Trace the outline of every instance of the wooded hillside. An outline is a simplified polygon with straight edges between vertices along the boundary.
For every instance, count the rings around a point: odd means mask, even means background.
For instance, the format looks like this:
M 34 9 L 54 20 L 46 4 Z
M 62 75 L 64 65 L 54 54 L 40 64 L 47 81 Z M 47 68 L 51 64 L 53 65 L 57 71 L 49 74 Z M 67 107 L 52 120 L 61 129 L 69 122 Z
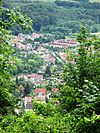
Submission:
M 7 6 L 10 6 L 11 8 L 14 6 L 18 6 L 21 8 L 22 12 L 28 15 L 33 21 L 33 29 L 37 31 L 47 32 L 52 33 L 61 33 L 69 35 L 69 34 L 79 32 L 80 26 L 80 24 L 85 23 L 88 28 L 89 26 L 89 31 L 93 32 L 97 32 L 100 31 L 100 4 L 98 3 L 76 2 L 60 1 L 56 1 L 52 3 L 46 2 L 47 3 L 41 2 L 30 2 L 26 1 L 26 2 L 21 1 L 24 3 L 14 2 L 13 3 L 9 2 L 8 1 Z M 17 34 L 19 31 L 18 27 L 17 29 L 15 28 L 14 30 Z

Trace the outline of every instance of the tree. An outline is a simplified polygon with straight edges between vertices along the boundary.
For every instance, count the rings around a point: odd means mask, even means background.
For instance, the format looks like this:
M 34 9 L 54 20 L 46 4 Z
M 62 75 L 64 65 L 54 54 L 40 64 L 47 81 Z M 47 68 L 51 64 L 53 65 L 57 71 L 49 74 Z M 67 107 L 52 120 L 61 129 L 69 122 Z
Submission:
M 14 106 L 16 102 L 16 100 L 13 94 L 13 89 L 15 88 L 15 84 L 13 83 L 12 76 L 11 74 L 14 68 L 15 61 L 16 63 L 16 58 L 14 58 L 13 54 L 14 50 L 10 42 L 11 42 L 11 31 L 9 31 L 9 29 L 15 22 L 20 26 L 23 28 L 25 28 L 25 25 L 27 28 L 31 28 L 30 24 L 31 24 L 32 21 L 27 16 L 23 16 L 19 11 L 19 9 L 10 10 L 6 8 L 2 7 L 2 1 L 0 1 L 0 33 L 0 114 L 6 114 L 6 113 L 14 110 Z
M 18 77 L 16 75 L 16 82 L 17 86 L 19 82 L 18 80 Z
M 76 88 L 76 87 L 83 90 L 84 89 L 84 85 L 88 79 L 89 82 L 93 82 L 96 86 L 98 89 L 100 85 L 98 80 L 100 72 L 99 71 L 99 64 L 100 66 L 99 62 L 100 58 L 99 60 L 99 48 L 96 49 L 95 47 L 100 43 L 100 39 L 98 38 L 93 38 L 87 39 L 88 35 L 86 32 L 84 27 L 83 26 L 81 32 L 78 36 L 78 41 L 80 42 L 80 46 L 78 48 L 78 54 L 79 55 L 70 57 L 73 58 L 74 62 L 75 63 L 72 63 L 66 64 L 64 72 L 64 79 L 67 85 L 71 86 L 72 87 Z
M 49 64 L 46 68 L 44 76 L 46 77 L 50 77 L 51 76 L 51 72 Z
M 28 81 L 25 87 L 24 94 L 25 96 L 29 94 L 30 94 L 30 93 L 32 89 L 31 87 L 32 87 L 31 83 L 29 82 Z
M 51 116 L 55 116 L 53 115 L 57 114 L 57 107 L 54 105 L 50 103 L 47 103 L 45 104 L 41 102 L 33 101 L 34 112 L 38 115 L 41 115 L 46 117 Z
M 75 133 L 83 133 L 88 131 L 93 130 L 92 133 L 95 131 L 97 133 L 99 133 L 99 127 L 100 125 L 98 121 L 99 117 L 98 115 L 100 114 L 98 111 L 99 109 L 100 111 L 99 105 L 100 107 L 100 94 L 99 87 L 100 89 L 99 77 L 100 73 L 99 69 L 100 65 L 100 61 L 99 54 L 100 54 L 99 50 L 100 46 L 99 47 L 100 40 L 99 38 L 93 37 L 91 38 L 87 33 L 85 27 L 82 27 L 81 32 L 78 36 L 78 38 L 77 38 L 80 43 L 80 45 L 78 49 L 78 56 L 74 58 L 73 57 L 74 63 L 72 63 L 66 64 L 66 66 L 64 72 L 64 81 L 65 86 L 62 86 L 60 92 L 59 102 L 60 102 L 61 111 L 66 114 L 68 112 L 69 112 L 73 115 L 74 119 L 72 128 L 70 132 L 72 131 Z M 93 117 L 94 115 L 94 123 L 92 123 Z M 84 129 L 80 128 L 83 127 L 84 127 Z M 95 129 L 95 125 L 96 123 L 96 127 Z M 88 122 L 86 121 L 87 118 Z M 76 125 L 77 122 L 77 127 Z
M 80 2 L 89 3 L 89 0 L 79 0 Z

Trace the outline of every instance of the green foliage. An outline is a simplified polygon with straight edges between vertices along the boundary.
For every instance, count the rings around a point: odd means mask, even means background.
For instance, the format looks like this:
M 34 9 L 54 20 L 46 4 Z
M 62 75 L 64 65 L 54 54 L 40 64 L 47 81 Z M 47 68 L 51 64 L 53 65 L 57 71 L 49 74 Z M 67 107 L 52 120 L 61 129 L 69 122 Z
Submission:
M 47 117 L 51 116 L 55 116 L 56 113 L 57 115 L 57 109 L 56 105 L 54 105 L 50 103 L 44 103 L 33 101 L 33 105 L 34 111 L 37 115 L 39 115 Z
M 77 108 L 77 106 L 80 102 L 80 98 L 79 94 L 78 89 L 75 88 L 75 90 L 73 87 L 65 86 L 63 87 L 62 87 L 60 91 L 60 95 L 58 99 L 59 99 L 60 105 L 59 105 L 61 109 L 62 112 L 63 110 L 63 113 L 69 112 L 76 108 Z
M 17 132 L 24 133 L 22 132 L 27 133 L 27 132 L 29 133 L 33 133 L 31 132 L 37 133 L 41 133 L 39 132 L 44 133 L 46 132 L 51 133 L 57 133 L 61 132 L 61 133 L 65 132 L 67 133 L 69 131 L 68 128 L 69 125 L 65 123 L 68 121 L 65 117 L 60 117 L 62 116 L 57 115 L 54 117 L 43 118 L 42 116 L 38 116 L 35 114 L 31 112 L 27 112 L 25 113 L 21 116 L 17 118 L 16 116 L 10 116 L 6 117 L 3 119 L 1 119 L 0 126 L 0 130 L 5 133 L 6 131 L 6 133 L 10 132 L 19 133 Z
M 60 48 L 47 45 L 48 46 L 43 46 L 46 48 L 50 50 L 51 51 L 55 52 L 56 51 L 60 51 L 61 52 L 62 51 L 63 53 L 64 49 L 65 48 Z
M 22 92 L 24 97 L 25 96 L 26 96 L 30 94 L 32 90 L 33 87 L 34 89 L 34 84 L 29 81 L 25 81 L 25 79 L 21 78 L 19 78 L 18 81 L 17 87 L 15 91 L 15 93 L 18 89 L 20 93 L 21 92 L 20 94 L 19 92 L 19 97 L 21 94 Z
M 5 8 L 0 7 L 0 13 L 1 17 L 0 24 L 0 132 L 3 133 L 12 133 L 12 132 L 16 133 L 20 132 L 21 133 L 33 132 L 38 133 L 46 133 L 44 132 L 53 133 L 61 133 L 66 132 L 71 133 L 84 133 L 88 132 L 95 133 L 99 133 L 100 129 L 100 90 L 99 92 L 100 84 L 99 80 L 100 70 L 99 72 L 100 64 L 100 60 L 99 56 L 100 52 L 100 39 L 96 37 L 90 37 L 87 33 L 83 26 L 81 32 L 78 36 L 78 41 L 80 42 L 80 46 L 78 48 L 78 56 L 76 57 L 72 56 L 74 63 L 66 64 L 64 75 L 64 84 L 60 89 L 60 93 L 59 100 L 58 104 L 50 103 L 46 103 L 48 104 L 33 102 L 34 112 L 28 112 L 24 113 L 20 116 L 15 116 L 10 112 L 14 112 L 15 106 L 16 101 L 13 94 L 14 92 L 13 88 L 15 88 L 15 84 L 13 82 L 13 78 L 11 74 L 13 72 L 15 59 L 12 55 L 13 49 L 10 43 L 10 39 L 11 35 L 9 29 L 10 26 L 12 26 L 14 21 L 18 23 L 23 29 L 24 23 L 23 19 L 24 17 L 20 14 L 18 9 L 13 11 Z M 32 55 L 28 55 L 28 57 L 24 59 L 21 67 L 19 65 L 21 72 L 25 66 L 24 72 L 26 71 L 29 65 L 33 67 L 35 60 L 40 58 Z M 29 83 L 25 84 L 27 89 L 26 92 L 29 91 L 30 87 Z M 55 20 L 51 19 L 51 24 L 55 24 Z M 36 64 L 38 68 L 41 64 L 40 61 Z M 17 85 L 21 82 L 16 79 Z M 26 19 L 28 24 L 32 21 Z M 63 9 L 66 10 L 71 11 L 71 9 Z M 20 90 L 21 92 L 23 88 L 21 86 Z M 27 61 L 29 63 L 25 65 Z M 53 12 L 53 9 L 50 11 Z M 40 25 L 39 29 L 42 26 Z M 27 26 L 26 22 L 25 23 Z
M 51 72 L 49 64 L 46 68 L 44 75 L 45 77 L 46 78 L 51 76 Z
M 14 23 L 18 23 L 18 25 L 20 25 L 23 29 L 23 24 L 27 25 L 27 28 L 31 28 L 30 26 L 31 20 L 27 17 L 25 15 L 26 21 L 22 19 L 25 17 L 16 9 L 12 10 L 10 10 L 6 8 L 2 7 L 2 5 L 0 5 L 0 37 L 0 114 L 6 114 L 8 112 L 13 112 L 15 103 L 16 103 L 16 100 L 13 94 L 13 89 L 15 88 L 15 84 L 12 79 L 13 79 L 11 74 L 14 68 L 15 68 L 14 63 L 15 61 L 16 63 L 16 59 L 12 54 L 14 51 L 11 45 L 10 41 L 11 35 L 11 31 L 9 31 L 9 29 Z
M 21 55 L 21 51 L 16 52 L 18 51 L 16 51 L 15 57 L 16 55 L 18 59 L 19 58 L 20 61 L 19 62 L 16 66 L 16 68 L 13 72 L 14 76 L 15 75 L 22 73 L 26 74 L 31 73 L 36 73 L 39 69 L 39 67 L 43 65 L 44 61 L 43 63 L 43 58 L 38 55 L 32 54 L 33 53 L 28 53 L 28 54 L 23 52 Z
M 99 18 L 100 14 L 100 4 L 98 3 L 74 2 L 76 1 L 55 1 L 54 3 L 46 2 L 40 2 L 42 1 L 36 2 L 37 1 L 31 2 L 32 3 L 26 1 L 24 4 L 16 2 L 11 3 L 11 6 L 9 2 L 8 3 L 11 7 L 15 6 L 19 6 L 22 10 L 25 13 L 32 18 L 33 22 L 33 29 L 35 29 L 35 31 L 41 31 L 50 33 L 54 33 L 58 35 L 59 33 L 65 35 L 69 35 L 73 33 L 78 33 L 80 29 L 79 30 L 80 25 L 82 22 L 85 23 L 91 32 L 96 32 L 100 31 L 100 22 Z M 14 28 L 15 32 L 19 33 L 18 32 L 17 28 Z M 83 1 L 87 1 L 89 0 L 85 0 Z M 84 0 L 80 0 L 82 1 Z
M 100 94 L 99 87 L 100 89 L 99 77 L 100 73 L 99 72 L 100 63 L 99 52 L 99 48 L 98 46 L 100 42 L 99 41 L 100 39 L 98 38 L 91 38 L 87 33 L 85 28 L 83 27 L 82 26 L 81 32 L 78 36 L 78 41 L 80 42 L 80 46 L 78 48 L 78 56 L 76 57 L 72 56 L 74 61 L 74 63 L 72 63 L 66 64 L 64 72 L 64 81 L 66 85 L 67 86 L 63 86 L 60 91 L 60 97 L 59 99 L 61 110 L 64 113 L 70 112 L 73 116 L 72 116 L 70 124 L 72 124 L 72 128 L 70 132 L 76 133 L 80 133 L 80 132 L 84 133 L 89 131 L 93 132 L 98 133 L 100 129 L 99 126 L 99 120 L 100 118 L 98 110 L 100 110 L 99 106 L 100 104 L 99 100 Z M 96 48 L 97 45 L 97 50 Z M 96 124 L 96 129 L 95 127 Z

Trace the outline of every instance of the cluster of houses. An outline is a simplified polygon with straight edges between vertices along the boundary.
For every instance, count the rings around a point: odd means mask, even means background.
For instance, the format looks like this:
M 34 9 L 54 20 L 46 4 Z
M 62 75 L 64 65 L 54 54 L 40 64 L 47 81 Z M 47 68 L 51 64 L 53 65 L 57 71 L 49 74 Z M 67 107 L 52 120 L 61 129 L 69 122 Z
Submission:
M 23 74 L 19 76 L 18 77 L 18 78 L 22 78 L 26 81 L 29 81 L 36 86 L 43 86 L 44 83 L 43 76 L 42 74 L 33 73 L 31 74 Z
M 59 48 L 63 48 L 65 49 L 71 47 L 76 47 L 80 44 L 75 40 L 69 39 L 57 40 L 53 42 L 44 43 L 42 44 L 39 42 L 35 42 L 35 39 L 42 37 L 42 38 L 45 37 L 43 34 L 32 33 L 31 35 L 25 35 L 21 33 L 17 36 L 12 37 L 11 41 L 12 41 L 13 46 L 17 48 L 23 50 L 20 52 L 24 52 L 27 57 L 27 53 L 40 55 L 43 58 L 44 62 L 44 66 L 41 66 L 41 68 L 37 73 L 25 74 L 19 75 L 18 78 L 22 78 L 26 81 L 30 81 L 35 87 L 34 93 L 34 97 L 30 96 L 26 96 L 23 98 L 24 108 L 25 106 L 25 111 L 29 110 L 33 110 L 32 104 L 32 100 L 40 101 L 46 103 L 48 99 L 50 99 L 53 93 L 55 93 L 55 94 L 60 91 L 59 90 L 58 88 L 53 88 L 49 93 L 45 88 L 45 87 L 47 83 L 46 79 L 44 79 L 44 72 L 41 71 L 45 69 L 46 71 L 46 66 L 48 66 L 48 64 L 51 64 L 51 66 L 56 64 L 56 60 L 60 60 L 67 61 L 68 57 L 68 56 L 65 52 L 59 51 L 54 52 L 46 47 L 47 46 L 55 47 Z M 56 81 L 58 84 L 60 81 L 60 79 L 57 78 Z M 35 49 L 33 44 L 36 44 L 37 46 Z M 31 42 L 26 41 L 28 40 L 31 40 Z M 74 62 L 70 60 L 68 60 L 71 62 Z M 53 79 L 52 84 L 54 81 Z
M 43 44 L 42 45 L 38 47 L 35 53 L 41 55 L 41 56 L 44 60 L 44 63 L 47 64 L 55 64 L 56 59 L 50 52 L 47 48 L 45 48 Z
M 28 35 L 20 33 L 20 34 L 17 35 L 19 36 L 13 36 L 11 40 L 13 44 L 16 48 L 25 49 L 31 49 L 32 47 L 33 46 L 29 43 L 24 42 L 28 39 L 32 40 L 33 42 L 37 44 L 38 43 L 39 45 L 39 42 L 35 42 L 33 41 L 37 38 L 43 37 L 42 38 L 44 37 L 45 39 L 44 34 L 41 34 L 33 33 L 30 35 Z M 75 41 L 77 40 L 67 39 L 60 39 L 62 40 L 57 40 L 53 42 L 49 42 L 44 44 L 44 47 L 46 45 L 55 47 L 62 48 L 74 47 L 80 44 L 78 43 L 80 42 Z M 43 48 L 43 43 L 42 46 Z
M 42 34 L 33 33 L 30 35 L 25 35 L 21 33 L 17 36 L 12 37 L 12 40 L 13 44 L 16 48 L 23 49 L 29 51 L 29 53 L 36 54 L 40 55 L 44 60 L 44 63 L 47 64 L 54 64 L 56 63 L 57 55 L 56 57 L 57 54 L 58 56 L 60 59 L 59 60 L 67 61 L 72 62 L 74 61 L 68 59 L 67 57 L 68 57 L 66 53 L 62 52 L 56 52 L 58 53 L 55 55 L 55 54 L 52 54 L 53 52 L 51 54 L 50 50 L 45 46 L 49 46 L 53 47 L 66 49 L 70 47 L 72 48 L 76 48 L 79 44 L 79 42 L 78 42 L 74 39 L 62 39 L 51 42 L 40 44 L 40 42 L 35 42 L 33 41 L 37 38 L 43 37 L 41 38 L 45 37 L 44 38 L 46 37 Z M 36 43 L 34 44 L 38 46 L 37 47 L 35 50 L 33 45 L 32 47 L 32 43 L 27 43 L 27 41 L 25 40 L 29 39 L 34 43 Z M 22 51 L 25 52 L 27 51 Z M 25 54 L 26 56 L 26 53 Z
M 80 44 L 75 40 L 70 40 L 66 39 L 64 40 L 57 40 L 53 42 L 49 42 L 48 45 L 51 46 L 55 47 L 62 48 L 75 47 Z
M 45 55 L 44 58 L 44 62 L 48 64 L 50 63 L 51 64 L 55 64 L 56 58 L 52 55 L 49 53 Z
M 46 101 L 52 98 L 52 94 L 56 94 L 60 91 L 59 90 L 58 88 L 54 88 L 50 91 L 52 92 L 46 92 L 48 91 L 44 88 L 36 88 L 34 91 L 34 95 L 33 99 L 32 96 L 26 96 L 23 98 L 25 111 L 29 111 L 28 110 L 32 111 L 34 107 L 32 105 L 32 100 L 40 101 L 44 103 L 48 102 Z
M 13 36 L 11 40 L 11 41 L 14 47 L 15 46 L 17 48 L 27 50 L 25 49 L 30 50 L 32 49 L 32 44 L 31 43 L 27 43 L 26 39 L 27 40 L 29 40 L 33 41 L 37 38 L 43 37 L 45 35 L 41 34 L 33 33 L 31 35 L 27 34 L 29 35 L 25 34 L 20 33 L 20 34 L 17 35 L 19 36 Z M 34 42 L 37 43 L 39 42 Z
M 78 43 L 75 39 L 65 39 L 57 40 L 53 42 L 43 43 L 45 44 L 40 44 L 40 42 L 35 42 L 33 41 L 37 38 L 44 37 L 44 38 L 46 37 L 42 34 L 33 33 L 30 35 L 28 35 L 20 33 L 18 36 L 16 36 L 12 37 L 11 42 L 12 40 L 13 45 L 17 48 L 29 51 L 29 53 L 41 55 L 39 56 L 43 57 L 45 65 L 46 64 L 55 64 L 56 60 L 56 56 L 55 54 L 51 54 L 49 50 L 44 46 L 50 46 L 59 48 L 63 48 L 65 49 L 71 47 L 77 47 L 79 45 L 79 41 Z M 67 55 L 63 52 L 58 52 L 57 54 L 62 60 L 66 61 L 67 57 L 66 59 Z M 37 47 L 35 50 L 32 45 L 32 42 L 34 43 L 38 46 Z M 31 43 L 27 43 L 27 39 L 30 39 L 32 41 Z M 27 51 L 22 51 L 25 52 Z M 26 53 L 25 54 L 26 56 Z

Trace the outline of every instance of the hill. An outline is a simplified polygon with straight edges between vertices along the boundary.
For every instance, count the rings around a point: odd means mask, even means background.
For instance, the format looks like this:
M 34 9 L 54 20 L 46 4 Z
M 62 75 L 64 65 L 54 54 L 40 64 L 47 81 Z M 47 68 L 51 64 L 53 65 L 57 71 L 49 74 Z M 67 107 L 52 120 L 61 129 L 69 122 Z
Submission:
M 100 0 L 90 0 L 90 2 L 100 2 Z
M 2 1 L 13 2 L 11 3 L 16 2 L 32 2 L 36 1 L 47 2 L 55 2 L 57 0 L 13 0 L 15 1 L 11 0 L 4 0 Z M 69 2 L 74 1 L 81 1 L 83 0 L 58 0 L 61 1 L 71 1 Z M 90 2 L 100 2 L 100 0 L 90 0 L 88 1 Z M 89 0 L 84 0 L 82 1 L 87 1 Z
M 92 32 L 96 32 L 100 31 L 100 4 L 98 3 L 87 3 L 75 2 L 63 1 L 47 2 L 41 2 L 33 1 L 33 0 L 29 2 L 28 0 L 24 2 L 23 1 L 19 1 L 22 3 L 16 2 L 15 2 L 16 0 L 12 2 L 8 2 L 6 6 L 10 6 L 10 8 L 11 8 L 15 6 L 20 6 L 21 9 L 23 13 L 26 13 L 33 21 L 33 27 L 35 31 L 42 32 L 47 32 L 52 33 L 69 35 L 80 31 L 80 25 L 83 23 L 85 23 L 88 28 L 89 26 L 89 30 Z M 15 33 L 17 34 L 19 31 L 19 29 L 18 28 L 14 28 Z

